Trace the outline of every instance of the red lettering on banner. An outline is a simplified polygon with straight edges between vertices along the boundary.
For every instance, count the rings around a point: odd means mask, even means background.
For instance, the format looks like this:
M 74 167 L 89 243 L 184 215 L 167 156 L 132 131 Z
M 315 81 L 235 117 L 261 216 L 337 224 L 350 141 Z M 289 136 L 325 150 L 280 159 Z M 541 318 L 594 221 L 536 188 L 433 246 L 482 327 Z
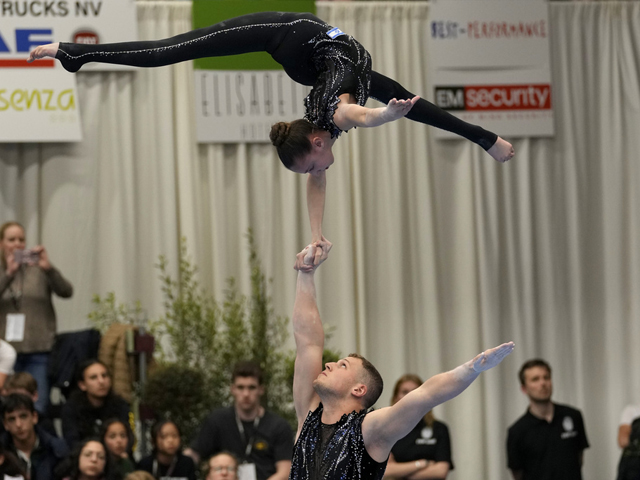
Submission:
M 99 44 L 99 37 L 96 32 L 90 31 L 82 31 L 74 34 L 74 38 L 73 43 L 92 44 Z
M 547 110 L 551 109 L 551 86 L 548 84 L 539 84 L 537 85 L 509 85 L 487 86 L 470 86 L 464 87 L 465 95 L 465 110 L 472 111 L 513 110 Z
M 494 22 L 470 21 L 467 25 L 467 32 L 468 38 L 473 39 L 523 38 L 547 38 L 548 34 L 545 19 L 532 22 L 519 22 L 515 23 L 505 22 Z

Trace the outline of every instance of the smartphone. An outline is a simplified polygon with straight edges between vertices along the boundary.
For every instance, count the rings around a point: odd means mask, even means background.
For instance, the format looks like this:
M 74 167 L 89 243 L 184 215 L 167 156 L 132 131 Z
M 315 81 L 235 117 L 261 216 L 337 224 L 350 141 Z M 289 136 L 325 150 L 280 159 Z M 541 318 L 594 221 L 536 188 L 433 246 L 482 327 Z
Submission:
M 39 253 L 30 249 L 24 250 L 14 250 L 14 258 L 17 264 L 33 264 L 39 262 Z

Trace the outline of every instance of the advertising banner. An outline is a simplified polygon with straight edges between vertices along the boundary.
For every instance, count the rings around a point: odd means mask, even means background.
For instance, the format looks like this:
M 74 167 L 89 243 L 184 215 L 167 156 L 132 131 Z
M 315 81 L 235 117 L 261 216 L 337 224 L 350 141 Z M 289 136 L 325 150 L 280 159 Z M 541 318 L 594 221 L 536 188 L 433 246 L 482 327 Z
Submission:
M 137 20 L 135 0 L 0 0 L 0 125 L 0 142 L 57 142 L 78 141 L 82 140 L 75 76 L 65 71 L 55 59 L 43 59 L 30 63 L 25 62 L 31 50 L 39 45 L 56 42 L 101 43 L 137 40 Z M 105 64 L 88 64 L 82 71 L 124 70 L 132 68 Z
M 279 121 L 291 121 L 304 115 L 303 101 L 311 88 L 296 83 L 288 77 L 280 65 L 264 52 L 254 52 L 240 55 L 199 59 L 195 61 L 195 82 L 197 126 L 197 141 L 203 143 L 232 142 L 269 142 L 268 135 L 272 124 Z M 193 0 L 193 28 L 204 27 L 237 16 L 262 11 L 315 12 L 315 2 L 307 0 L 218 0 L 214 2 L 207 0 Z
M 3 74 L 0 80 L 0 137 L 0 142 L 49 142 L 78 141 L 82 139 L 75 81 L 75 77 L 62 69 L 50 69 L 42 76 L 36 69 L 2 69 Z M 3 73 L 11 71 L 9 75 Z
M 38 45 L 56 42 L 95 43 L 107 43 L 137 40 L 137 20 L 135 0 L 10 0 L 0 1 L 0 67 L 25 68 L 32 66 L 38 67 L 53 66 L 53 60 L 44 59 L 32 64 L 25 63 L 30 51 Z M 131 67 L 103 64 L 89 64 L 83 67 L 83 71 L 103 71 L 131 69 Z
M 466 121 L 480 125 L 503 136 L 552 136 L 554 132 L 549 43 L 548 5 L 544 2 L 484 1 L 437 0 L 431 7 L 430 36 L 430 68 L 434 90 L 434 103 Z M 450 133 L 437 129 L 437 136 L 441 138 L 454 137 Z

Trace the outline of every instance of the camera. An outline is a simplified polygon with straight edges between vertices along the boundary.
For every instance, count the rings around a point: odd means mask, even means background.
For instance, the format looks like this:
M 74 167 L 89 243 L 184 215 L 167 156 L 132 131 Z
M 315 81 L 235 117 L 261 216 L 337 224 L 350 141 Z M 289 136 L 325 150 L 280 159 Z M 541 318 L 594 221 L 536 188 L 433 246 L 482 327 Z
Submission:
M 30 249 L 25 250 L 16 250 L 13 252 L 16 263 L 21 264 L 33 264 L 39 262 L 39 253 Z

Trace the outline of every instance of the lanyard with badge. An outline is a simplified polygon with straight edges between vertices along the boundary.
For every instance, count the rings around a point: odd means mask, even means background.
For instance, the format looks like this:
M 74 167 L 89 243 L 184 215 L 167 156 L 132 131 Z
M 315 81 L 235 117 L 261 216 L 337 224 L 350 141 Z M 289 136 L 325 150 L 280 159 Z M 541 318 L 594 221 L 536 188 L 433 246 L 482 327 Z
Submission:
M 242 464 L 238 466 L 238 476 L 239 480 L 257 480 L 257 475 L 255 463 L 250 463 L 248 460 L 251 454 L 257 430 L 261 417 L 257 416 L 254 420 L 253 424 L 254 430 L 250 438 L 246 438 L 244 427 L 236 412 L 235 418 L 238 430 L 242 438 L 246 443 L 244 458 L 244 460 Z
M 152 474 L 154 478 L 158 479 L 163 478 L 170 478 L 176 466 L 177 462 L 177 454 L 172 460 L 170 465 L 169 466 L 165 475 L 161 477 L 158 476 L 158 464 L 157 459 L 154 458 L 152 468 Z
M 24 334 L 26 317 L 24 313 L 8 313 L 6 319 L 5 341 L 11 342 L 13 341 L 20 342 L 24 340 Z M 19 288 L 14 291 L 12 284 L 9 288 L 9 292 L 16 312 L 20 312 L 23 294 L 24 276 L 24 271 L 22 265 L 16 274 L 19 275 Z

